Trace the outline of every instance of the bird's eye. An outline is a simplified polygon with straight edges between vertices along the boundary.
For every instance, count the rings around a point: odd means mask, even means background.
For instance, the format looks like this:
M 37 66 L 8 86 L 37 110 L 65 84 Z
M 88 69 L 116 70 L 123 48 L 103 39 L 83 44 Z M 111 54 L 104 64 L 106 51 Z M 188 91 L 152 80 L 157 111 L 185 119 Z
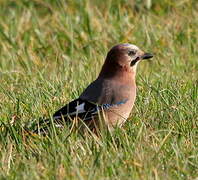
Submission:
M 136 51 L 134 50 L 130 50 L 128 53 L 129 56 L 132 56 L 136 54 Z

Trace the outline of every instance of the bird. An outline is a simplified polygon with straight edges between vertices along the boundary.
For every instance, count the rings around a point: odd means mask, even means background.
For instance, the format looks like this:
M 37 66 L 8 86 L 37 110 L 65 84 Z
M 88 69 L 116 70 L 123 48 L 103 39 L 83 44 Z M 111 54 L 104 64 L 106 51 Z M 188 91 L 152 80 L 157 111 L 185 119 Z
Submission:
M 70 122 L 75 120 L 73 119 L 80 119 L 92 132 L 96 132 L 96 130 L 101 129 L 101 126 L 105 127 L 111 131 L 115 129 L 115 127 L 121 127 L 125 123 L 131 112 L 136 98 L 136 71 L 138 63 L 144 60 L 151 59 L 153 56 L 153 54 L 144 52 L 140 48 L 133 44 L 126 43 L 122 43 L 116 45 L 111 48 L 107 54 L 106 58 L 99 74 L 97 78 L 91 83 L 88 86 L 80 95 L 78 98 L 72 101 L 64 106 L 53 114 L 52 119 L 56 127 L 62 127 L 65 122 Z M 39 124 L 46 123 L 44 124 L 48 126 L 50 124 L 50 120 L 48 119 Z M 41 132 L 42 128 L 36 131 Z

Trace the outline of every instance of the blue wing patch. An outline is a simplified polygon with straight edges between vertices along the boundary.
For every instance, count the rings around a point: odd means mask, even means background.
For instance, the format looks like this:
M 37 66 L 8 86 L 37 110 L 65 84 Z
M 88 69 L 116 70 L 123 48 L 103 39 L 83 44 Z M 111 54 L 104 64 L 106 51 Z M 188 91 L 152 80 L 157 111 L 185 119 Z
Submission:
M 100 106 L 98 106 L 98 110 L 103 109 L 103 110 L 108 109 L 112 107 L 124 104 L 129 100 L 127 99 L 126 99 L 122 101 L 117 102 L 119 103 L 113 104 L 104 104 Z

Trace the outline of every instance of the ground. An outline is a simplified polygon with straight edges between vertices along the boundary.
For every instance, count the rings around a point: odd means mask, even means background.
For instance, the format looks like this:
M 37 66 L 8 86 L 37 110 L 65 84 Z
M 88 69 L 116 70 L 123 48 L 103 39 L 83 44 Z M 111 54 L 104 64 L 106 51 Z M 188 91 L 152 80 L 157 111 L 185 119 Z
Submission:
M 80 1 L 74 0 L 0 0 L 0 8 L 0 127 L 0 175 L 1 179 L 157 179 L 192 179 L 196 179 L 198 175 L 198 52 L 198 2 L 194 0 L 180 0 L 176 1 L 166 0 L 140 0 L 136 1 L 112 0 L 102 2 L 98 0 L 84 0 Z M 138 93 L 135 105 L 129 119 L 122 129 L 118 129 L 111 135 L 105 134 L 99 139 L 92 136 L 83 136 L 75 132 L 70 133 L 69 129 L 65 127 L 64 131 L 54 133 L 49 137 L 41 137 L 29 135 L 25 130 L 27 128 L 31 129 L 32 125 L 38 122 L 40 117 L 49 117 L 56 110 L 79 95 L 88 84 L 97 77 L 107 52 L 112 46 L 120 42 L 135 44 L 145 51 L 151 52 L 155 55 L 152 62 L 143 62 L 139 64 L 137 76 Z

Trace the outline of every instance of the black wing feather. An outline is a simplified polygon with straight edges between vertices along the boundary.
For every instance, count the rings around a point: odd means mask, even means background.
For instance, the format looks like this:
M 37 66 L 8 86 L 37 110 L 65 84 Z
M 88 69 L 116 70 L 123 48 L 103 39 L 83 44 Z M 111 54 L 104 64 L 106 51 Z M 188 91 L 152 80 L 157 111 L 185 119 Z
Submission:
M 89 119 L 97 110 L 97 108 L 98 106 L 93 103 L 89 102 L 90 101 L 83 100 L 79 98 L 73 101 L 66 105 L 62 108 L 56 112 L 55 113 L 53 116 L 53 119 L 63 119 L 64 117 L 65 121 L 67 118 L 71 118 L 72 119 L 77 116 L 83 120 Z M 76 107 L 83 104 L 84 104 L 84 110 L 83 112 L 79 111 L 77 111 Z
M 79 98 L 75 100 L 70 102 L 71 103 L 67 104 L 56 112 L 54 113 L 52 121 L 54 121 L 54 125 L 57 127 L 62 127 L 63 124 L 69 120 L 69 121 L 74 118 L 77 117 L 84 121 L 88 121 L 92 119 L 95 115 L 96 116 L 100 106 L 97 105 L 88 101 L 87 101 Z M 49 119 L 44 119 L 39 122 L 39 127 L 41 128 L 37 128 L 34 132 L 34 133 L 41 134 L 45 134 L 48 130 L 51 124 L 51 120 Z M 82 104 L 84 104 L 83 107 L 84 111 L 83 112 L 79 111 L 78 112 L 76 107 L 77 107 Z

